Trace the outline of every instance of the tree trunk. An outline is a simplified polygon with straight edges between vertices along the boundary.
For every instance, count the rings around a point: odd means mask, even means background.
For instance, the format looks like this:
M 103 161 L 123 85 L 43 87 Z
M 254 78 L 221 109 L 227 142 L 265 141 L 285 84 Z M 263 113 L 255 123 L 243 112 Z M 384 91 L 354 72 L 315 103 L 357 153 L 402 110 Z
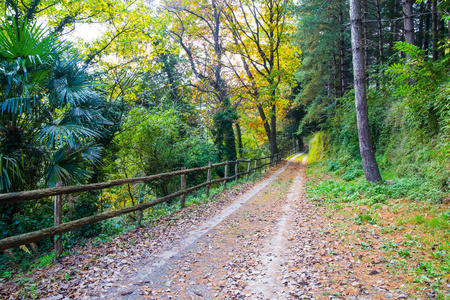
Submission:
M 340 70 L 339 75 L 340 73 L 340 87 L 341 85 L 340 96 L 344 96 L 346 90 L 347 84 L 346 78 L 345 57 L 345 48 L 344 33 L 345 27 L 344 29 L 343 18 L 343 13 L 341 8 L 339 16 L 339 21 L 341 25 L 339 44 L 340 69 L 338 70 Z
M 272 114 L 270 118 L 271 132 L 270 146 L 271 154 L 272 155 L 276 154 L 278 151 L 277 143 L 276 138 L 276 106 L 274 103 L 272 106 Z
M 333 53 L 333 92 L 334 98 L 338 98 L 340 95 L 340 91 L 338 91 L 338 89 L 340 85 L 339 83 L 340 79 L 339 74 L 340 74 L 339 65 L 337 61 L 337 54 L 335 53 Z
M 235 137 L 233 127 L 233 120 L 231 119 L 227 119 L 224 124 L 225 126 L 224 130 L 225 136 L 225 142 L 226 150 L 225 152 L 228 160 L 236 160 L 237 158 L 236 148 Z
M 268 122 L 263 108 L 262 105 L 257 105 L 257 108 L 261 118 L 269 143 L 270 143 L 271 137 L 271 131 L 270 126 Z
M 367 72 L 367 70 L 369 66 L 369 48 L 368 41 L 369 43 L 368 30 L 368 26 L 366 22 L 368 20 L 368 16 L 367 1 L 364 1 L 363 10 L 363 18 L 365 22 L 361 25 L 363 25 L 363 33 L 364 49 L 365 69 Z M 366 84 L 369 85 L 369 78 L 367 74 L 366 72 Z
M 438 44 L 440 41 L 444 41 L 445 37 L 445 21 L 441 18 L 440 14 L 437 15 L 438 19 L 438 26 L 437 30 L 438 34 Z M 444 47 L 440 47 L 442 48 L 438 49 L 438 57 L 444 57 L 445 53 Z
M 413 0 L 402 0 L 403 17 L 404 31 L 405 42 L 411 45 L 414 45 L 414 33 L 413 12 Z
M 239 122 L 236 122 L 235 124 L 236 128 L 236 132 L 238 144 L 238 149 L 239 157 L 242 158 L 243 156 L 243 146 L 242 141 L 241 130 Z
M 378 67 L 377 70 L 377 74 L 379 74 L 383 64 L 384 63 L 383 56 L 384 49 L 383 44 L 383 36 L 382 23 L 380 5 L 380 0 L 376 0 L 376 4 L 375 2 L 376 7 L 377 21 L 378 42 L 378 48 L 377 63 Z M 379 82 L 379 78 L 378 76 L 376 83 L 377 88 L 379 88 L 380 83 Z
M 423 0 L 420 4 L 419 11 L 420 15 L 419 16 L 419 23 L 417 39 L 417 46 L 421 49 L 423 49 L 423 40 L 424 32 L 423 34 L 424 19 L 422 16 L 422 15 L 424 12 L 424 7 L 425 2 Z
M 429 45 L 430 29 L 431 17 L 429 13 L 427 13 L 425 17 L 425 23 L 424 36 L 424 40 L 423 49 L 427 50 L 426 51 L 426 55 L 428 56 L 429 52 Z M 429 4 L 429 0 L 426 5 L 426 12 L 429 12 L 430 5 Z
M 359 0 L 350 0 L 350 14 L 351 34 L 353 61 L 354 77 L 355 99 L 355 103 L 357 119 L 358 135 L 360 147 L 360 151 L 366 179 L 369 182 L 377 182 L 382 180 L 375 157 L 370 135 L 370 131 L 368 119 L 368 109 L 366 95 L 366 82 L 364 64 L 364 58 L 363 54 L 361 9 Z
M 438 21 L 437 17 L 437 13 L 436 8 L 437 2 L 438 1 L 434 0 L 432 2 L 432 37 L 433 51 L 432 53 L 433 57 L 433 61 L 436 61 L 438 58 L 438 49 L 437 44 L 438 44 L 437 25 Z

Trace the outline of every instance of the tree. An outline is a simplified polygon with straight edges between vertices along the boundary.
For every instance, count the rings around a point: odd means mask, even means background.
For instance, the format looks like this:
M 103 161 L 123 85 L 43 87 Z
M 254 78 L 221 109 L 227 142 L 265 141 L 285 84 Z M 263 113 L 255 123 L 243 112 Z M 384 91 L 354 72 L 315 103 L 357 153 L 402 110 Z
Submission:
M 405 42 L 411 45 L 414 45 L 414 30 L 413 9 L 413 1 L 411 0 L 402 0 L 402 6 L 404 18 L 404 30 Z
M 290 43 L 290 36 L 292 29 L 289 24 L 289 14 L 288 9 L 289 1 L 283 0 L 265 0 L 260 2 L 240 1 L 230 1 L 226 3 L 228 8 L 227 15 L 228 27 L 232 34 L 234 48 L 230 47 L 234 53 L 240 56 L 243 72 L 235 71 L 235 73 L 252 99 L 255 103 L 270 144 L 271 156 L 278 152 L 277 137 L 277 111 L 283 109 L 283 102 L 287 104 L 287 100 L 283 101 L 281 89 L 290 83 L 294 71 L 299 65 L 299 60 L 294 56 L 300 54 L 301 50 Z
M 93 163 L 99 158 L 98 148 L 94 146 L 95 142 L 101 135 L 102 127 L 110 123 L 102 115 L 103 102 L 97 90 L 97 84 L 92 80 L 85 67 L 80 65 L 80 59 L 75 55 L 70 53 L 70 45 L 60 42 L 41 26 L 33 22 L 21 21 L 17 22 L 1 22 L 0 41 L 1 48 L 0 55 L 1 72 L 0 76 L 0 98 L 2 102 L 1 123 L 2 128 L 1 149 L 6 162 L 11 166 L 13 158 L 16 162 L 14 168 L 10 167 L 11 176 L 3 172 L 1 181 L 8 184 L 3 185 L 2 191 L 20 191 L 24 186 L 33 187 L 43 178 L 48 186 L 54 186 L 58 180 L 67 183 L 84 178 L 89 174 L 82 164 L 89 161 Z M 44 161 L 47 167 L 44 171 L 41 166 Z M 26 179 L 10 181 L 12 177 Z M 27 160 L 22 159 L 25 154 Z
M 131 110 L 125 119 L 123 130 L 114 138 L 119 147 L 118 158 L 115 163 L 119 171 L 120 177 L 132 177 L 145 176 L 178 170 L 182 167 L 191 168 L 207 165 L 209 161 L 216 161 L 216 152 L 213 146 L 202 133 L 202 128 L 189 127 L 182 119 L 176 110 L 172 109 L 165 110 L 151 109 L 136 107 Z M 174 185 L 179 178 L 174 178 L 150 183 L 149 185 L 157 195 L 166 195 L 178 189 L 178 184 L 174 189 Z
M 355 99 L 356 114 L 357 118 L 358 136 L 360 148 L 360 152 L 363 164 L 365 176 L 368 182 L 377 182 L 382 180 L 375 157 L 375 153 L 371 142 L 368 114 L 368 109 L 366 95 L 366 79 L 364 57 L 362 38 L 362 25 L 360 0 L 350 0 L 350 13 L 351 35 L 353 60 Z
M 297 8 L 297 29 L 295 33 L 296 42 L 303 49 L 308 49 L 301 54 L 301 65 L 295 73 L 296 86 L 294 92 L 296 96 L 294 102 L 296 107 L 306 111 L 296 132 L 305 137 L 321 129 L 328 117 L 332 116 L 341 102 L 340 98 L 352 87 L 351 68 L 351 58 L 348 51 L 351 47 L 350 38 L 348 27 L 349 20 L 348 6 L 342 1 L 323 2 L 319 1 L 308 1 Z
M 103 133 L 111 123 L 104 115 L 105 106 L 99 84 L 92 77 L 83 61 L 83 57 L 77 54 L 70 44 L 61 41 L 42 26 L 33 21 L 22 20 L 17 23 L 13 17 L 11 21 L 0 21 L 0 164 L 2 170 L 0 174 L 0 193 L 35 189 L 43 187 L 54 187 L 59 180 L 67 185 L 87 181 L 100 160 L 103 148 L 97 144 Z M 0 215 L 1 236 L 24 232 L 50 226 L 51 216 L 51 199 L 44 199 L 39 201 L 27 201 L 3 206 Z M 30 220 L 31 213 L 36 217 Z
M 218 103 L 218 106 L 213 118 L 214 124 L 213 134 L 214 138 L 214 144 L 219 149 L 219 159 L 237 160 L 235 137 L 233 126 L 236 116 L 231 104 L 229 92 L 224 76 L 223 27 L 224 11 L 225 7 L 220 1 L 214 0 L 210 2 L 203 2 L 198 5 L 198 3 L 184 2 L 183 4 L 173 3 L 168 4 L 168 9 L 176 18 L 176 23 L 170 33 L 172 37 L 183 49 L 188 59 L 193 74 L 198 82 L 192 85 L 199 90 L 204 92 L 211 93 Z

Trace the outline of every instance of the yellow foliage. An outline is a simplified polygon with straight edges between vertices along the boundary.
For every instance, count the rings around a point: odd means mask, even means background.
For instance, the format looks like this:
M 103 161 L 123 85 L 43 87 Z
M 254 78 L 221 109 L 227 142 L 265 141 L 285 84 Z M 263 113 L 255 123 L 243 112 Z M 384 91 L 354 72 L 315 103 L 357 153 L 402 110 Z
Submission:
M 309 142 L 309 144 L 308 163 L 311 163 L 317 161 L 322 161 L 325 157 L 325 150 L 324 143 L 325 137 L 324 132 L 317 132 Z
M 28 254 L 32 254 L 31 253 L 27 247 L 25 246 L 27 245 L 20 245 L 19 248 Z

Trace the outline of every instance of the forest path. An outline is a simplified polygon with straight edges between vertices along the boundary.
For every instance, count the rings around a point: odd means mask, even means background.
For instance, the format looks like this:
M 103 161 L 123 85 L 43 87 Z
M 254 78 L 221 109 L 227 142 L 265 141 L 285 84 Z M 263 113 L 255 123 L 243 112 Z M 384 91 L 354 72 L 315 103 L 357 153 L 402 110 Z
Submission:
M 71 299 L 359 299 L 424 299 L 412 294 L 407 294 L 408 282 L 402 275 L 394 275 L 394 262 L 388 261 L 383 252 L 378 250 L 383 239 L 376 227 L 357 225 L 351 212 L 346 218 L 336 215 L 333 207 L 327 208 L 314 199 L 307 200 L 303 195 L 306 164 L 296 156 L 265 173 L 265 178 L 256 183 L 250 181 L 225 190 L 208 201 L 193 205 L 154 220 L 144 227 L 133 229 L 112 238 L 98 237 L 90 240 L 87 245 L 76 246 L 56 264 L 37 269 L 16 281 L 0 282 L 0 299 L 40 298 L 48 300 Z
M 170 247 L 153 255 L 129 276 L 118 284 L 119 288 L 111 288 L 103 296 L 107 298 L 117 298 L 119 294 L 123 299 L 159 298 L 166 299 L 175 298 L 180 299 L 203 298 L 233 298 L 243 296 L 265 299 L 275 299 L 288 296 L 288 289 L 283 283 L 282 268 L 286 263 L 286 257 L 293 254 L 289 252 L 289 233 L 294 216 L 290 212 L 292 206 L 296 205 L 302 194 L 302 179 L 301 172 L 305 170 L 295 156 L 273 174 L 256 185 L 216 215 L 206 221 Z
M 330 213 L 326 208 L 311 203 L 303 196 L 306 165 L 305 159 L 299 161 L 300 156 L 295 156 L 274 170 L 269 176 L 220 209 L 215 214 L 178 235 L 178 242 L 166 243 L 161 250 L 154 252 L 143 261 L 131 265 L 129 276 L 122 276 L 120 281 L 111 280 L 109 289 L 104 286 L 99 298 L 116 299 L 357 299 L 416 299 L 403 292 L 405 281 L 384 268 L 385 258 L 377 252 L 361 254 L 360 247 L 371 240 L 380 238 L 376 232 L 369 232 L 356 227 L 356 234 L 360 240 L 359 244 L 347 239 L 340 224 L 326 216 Z

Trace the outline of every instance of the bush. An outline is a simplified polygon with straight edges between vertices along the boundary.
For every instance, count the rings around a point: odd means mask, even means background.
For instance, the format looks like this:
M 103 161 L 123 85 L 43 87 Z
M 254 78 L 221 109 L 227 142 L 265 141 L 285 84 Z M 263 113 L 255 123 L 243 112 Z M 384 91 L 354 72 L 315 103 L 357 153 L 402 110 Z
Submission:
M 100 211 L 99 191 L 94 192 L 87 192 L 83 193 L 75 199 L 73 204 L 73 208 L 69 208 L 70 219 L 74 220 L 94 215 Z M 98 235 L 101 231 L 101 223 L 97 223 L 90 225 L 86 226 L 71 232 L 70 236 L 75 239 L 92 237 Z

